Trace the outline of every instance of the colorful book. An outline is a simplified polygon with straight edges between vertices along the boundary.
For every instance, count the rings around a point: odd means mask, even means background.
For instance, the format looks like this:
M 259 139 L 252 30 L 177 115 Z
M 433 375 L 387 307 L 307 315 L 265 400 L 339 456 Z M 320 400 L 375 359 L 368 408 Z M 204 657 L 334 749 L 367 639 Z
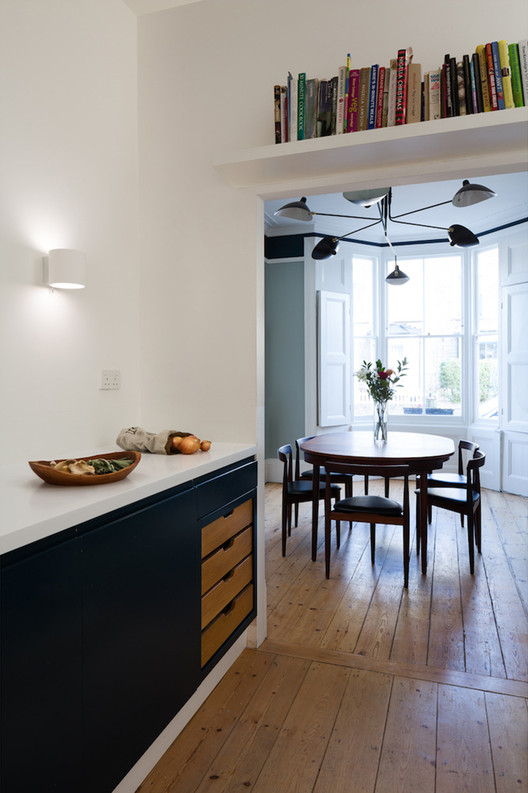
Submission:
M 484 112 L 488 112 L 491 111 L 491 101 L 489 88 L 488 71 L 486 51 L 484 45 L 478 45 L 476 48 L 476 53 L 478 57 L 481 83 L 481 87 L 483 107 Z
M 316 137 L 323 137 L 331 135 L 332 121 L 332 84 L 331 80 L 320 80 L 318 87 L 317 108 Z
M 281 135 L 281 109 L 280 100 L 281 90 L 280 85 L 274 85 L 274 120 L 275 140 L 275 144 L 279 144 L 282 142 Z
M 386 67 L 380 67 L 378 73 L 377 103 L 376 112 L 376 118 L 375 127 L 380 129 L 383 125 L 383 113 L 385 93 L 385 87 Z
M 305 130 L 305 111 L 306 89 L 306 73 L 299 73 L 298 78 L 298 105 L 297 128 L 297 140 L 303 140 L 305 136 L 304 134 Z
M 493 65 L 495 77 L 495 81 L 497 96 L 497 105 L 499 110 L 505 109 L 505 101 L 501 67 L 499 52 L 498 41 L 491 42 Z
M 484 112 L 484 108 L 482 88 L 479 56 L 476 52 L 472 54 L 471 62 L 472 70 L 474 76 L 477 101 L 477 108 L 476 112 Z
M 440 94 L 441 74 L 441 70 L 440 69 L 429 72 L 429 119 L 432 120 L 440 119 L 442 117 L 441 112 L 441 98 Z
M 368 107 L 370 70 L 367 66 L 360 69 L 358 111 L 358 131 L 362 131 L 367 129 L 368 119 Z
M 490 102 L 491 110 L 494 111 L 498 110 L 498 104 L 496 82 L 495 72 L 493 60 L 492 45 L 490 42 L 485 45 L 486 58 L 488 75 L 488 79 Z
M 368 100 L 367 123 L 367 129 L 374 129 L 376 125 L 377 103 L 377 94 L 378 82 L 379 64 L 375 64 L 370 67 L 369 74 L 369 87 Z
M 382 128 L 388 127 L 388 119 L 389 97 L 389 91 L 390 75 L 391 71 L 390 68 L 385 68 L 385 74 L 383 94 Z
M 515 107 L 513 96 L 508 47 L 506 40 L 500 40 L 498 44 L 499 59 L 504 97 L 505 109 L 510 109 Z
M 392 59 L 390 62 L 389 85 L 387 120 L 387 126 L 394 126 L 395 124 L 396 89 L 397 85 L 397 59 Z
M 472 60 L 469 62 L 470 78 L 472 99 L 473 113 L 480 113 L 479 104 L 477 92 L 477 81 L 475 77 L 475 73 L 474 64 Z
M 512 84 L 512 93 L 515 107 L 521 107 L 525 105 L 523 92 L 519 56 L 519 48 L 517 43 L 509 44 L 508 46 L 509 59 Z
M 337 75 L 331 78 L 331 102 L 332 106 L 331 115 L 331 134 L 334 135 L 336 134 L 337 105 L 338 78 Z
M 348 126 L 349 122 L 349 79 L 351 63 L 350 53 L 347 54 L 346 69 L 345 98 L 344 123 L 344 132 L 346 133 L 351 131 Z
M 288 140 L 293 141 L 297 140 L 297 113 L 298 109 L 297 102 L 297 80 L 292 76 L 291 72 L 288 72 L 287 88 L 288 98 Z
M 281 142 L 288 142 L 288 114 L 287 91 L 287 86 L 281 86 L 280 93 L 280 110 L 281 116 L 280 120 L 281 124 Z
M 449 54 L 445 54 L 442 70 L 443 84 L 443 117 L 449 118 L 453 116 L 453 99 L 451 79 L 451 73 L 450 64 L 451 58 Z
M 457 116 L 463 116 L 467 115 L 466 96 L 463 61 L 458 61 L 456 64 L 456 73 L 457 95 Z
M 398 50 L 397 65 L 396 99 L 395 110 L 395 125 L 401 125 L 406 123 L 407 103 L 407 92 L 408 70 L 409 64 L 412 59 L 412 48 Z
M 336 115 L 336 134 L 343 134 L 345 130 L 345 103 L 347 74 L 347 66 L 343 66 L 338 68 L 337 106 Z
M 317 135 L 317 111 L 318 89 L 318 78 L 311 78 L 306 81 L 305 104 L 304 138 L 307 139 L 315 138 Z
M 520 68 L 521 77 L 524 100 L 526 106 L 528 103 L 528 40 L 525 39 L 518 42 L 518 48 Z
M 421 115 L 422 93 L 421 87 L 422 83 L 421 76 L 421 64 L 411 62 L 408 66 L 407 95 L 406 102 L 407 106 L 406 123 L 415 123 L 421 121 Z
M 358 130 L 359 98 L 359 91 L 360 69 L 351 69 L 349 73 L 348 112 L 348 117 L 347 128 L 350 133 Z

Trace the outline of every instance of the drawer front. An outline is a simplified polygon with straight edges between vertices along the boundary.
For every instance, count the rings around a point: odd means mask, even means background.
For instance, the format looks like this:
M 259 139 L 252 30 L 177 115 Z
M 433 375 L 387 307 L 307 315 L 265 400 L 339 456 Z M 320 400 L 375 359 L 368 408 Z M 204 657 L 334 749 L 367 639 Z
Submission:
M 240 505 L 227 515 L 216 520 L 202 528 L 202 558 L 207 556 L 228 541 L 242 529 L 252 524 L 252 499 L 249 500 Z
M 201 626 L 203 630 L 233 599 L 237 595 L 252 581 L 253 563 L 252 555 L 249 555 L 232 569 L 229 572 L 224 578 L 220 579 L 216 585 L 202 598 L 202 619 Z
M 202 633 L 202 644 L 201 661 L 203 667 L 207 662 L 230 636 L 243 620 L 253 610 L 253 585 L 249 584 L 213 621 Z
M 205 560 L 202 562 L 202 586 L 201 591 L 202 595 L 214 586 L 245 557 L 252 552 L 252 527 L 250 526 L 231 539 Z
M 197 486 L 198 517 L 201 518 L 220 509 L 225 505 L 237 499 L 255 489 L 257 484 L 257 462 L 249 462 L 232 470 L 215 477 Z

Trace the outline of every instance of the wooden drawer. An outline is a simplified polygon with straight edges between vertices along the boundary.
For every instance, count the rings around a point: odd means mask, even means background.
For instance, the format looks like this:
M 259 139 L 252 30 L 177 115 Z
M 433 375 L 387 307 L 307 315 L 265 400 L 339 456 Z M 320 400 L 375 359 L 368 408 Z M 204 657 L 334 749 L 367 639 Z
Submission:
M 253 608 L 253 584 L 249 584 L 237 597 L 235 597 L 202 633 L 201 661 L 203 667 L 207 662 L 229 637 L 252 610 Z
M 252 527 L 250 526 L 229 540 L 215 552 L 202 562 L 202 584 L 201 591 L 202 595 L 214 586 L 233 568 L 245 557 L 252 552 Z
M 202 598 L 202 618 L 201 627 L 205 628 L 233 599 L 237 595 L 252 581 L 253 565 L 253 556 L 249 555 L 232 569 Z
M 213 551 L 225 543 L 242 529 L 252 524 L 252 499 L 249 500 L 238 506 L 229 514 L 216 520 L 202 528 L 202 558 L 206 557 Z

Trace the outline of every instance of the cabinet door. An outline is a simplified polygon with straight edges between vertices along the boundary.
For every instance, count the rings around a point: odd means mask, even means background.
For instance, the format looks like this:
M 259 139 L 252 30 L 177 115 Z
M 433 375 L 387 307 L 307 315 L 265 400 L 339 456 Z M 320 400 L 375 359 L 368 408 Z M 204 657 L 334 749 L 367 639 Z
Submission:
M 84 638 L 85 790 L 106 793 L 112 790 L 169 722 L 197 687 L 200 679 L 200 534 L 195 522 L 195 490 L 189 490 L 82 535 L 82 555 L 84 614 Z
M 30 553 L 12 561 L 13 553 L 3 557 L 0 575 L 1 587 L 1 760 L 0 790 L 4 793 L 26 793 L 31 790 L 42 792 L 70 793 L 79 789 L 79 774 L 82 738 L 81 733 L 81 601 L 78 540 L 72 538 L 44 550 Z

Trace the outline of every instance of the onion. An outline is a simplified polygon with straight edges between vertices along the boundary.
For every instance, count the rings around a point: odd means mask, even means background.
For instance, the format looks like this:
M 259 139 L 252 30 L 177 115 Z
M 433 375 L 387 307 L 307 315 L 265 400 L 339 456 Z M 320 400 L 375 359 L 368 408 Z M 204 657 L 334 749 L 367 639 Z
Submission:
M 181 443 L 179 445 L 179 451 L 183 454 L 192 454 L 196 452 L 200 447 L 200 440 L 193 435 L 189 435 L 181 439 Z
M 211 441 L 206 440 L 202 440 L 200 446 L 201 450 L 204 451 L 204 452 L 209 450 L 211 446 Z

